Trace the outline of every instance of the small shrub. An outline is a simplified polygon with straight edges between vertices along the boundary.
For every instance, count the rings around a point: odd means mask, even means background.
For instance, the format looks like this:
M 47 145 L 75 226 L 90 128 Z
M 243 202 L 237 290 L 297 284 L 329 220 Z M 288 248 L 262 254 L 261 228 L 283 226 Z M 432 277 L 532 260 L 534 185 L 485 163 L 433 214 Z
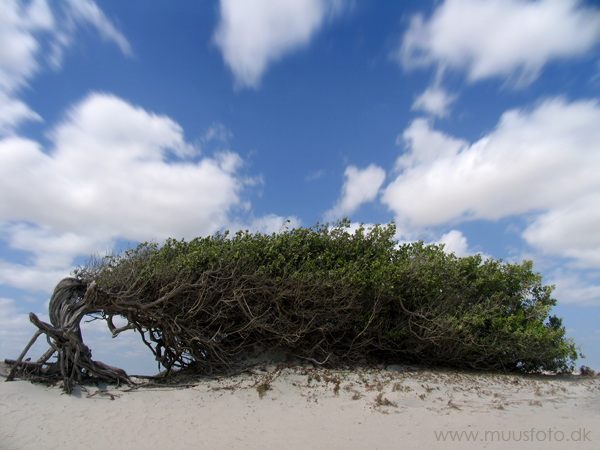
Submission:
M 266 393 L 268 391 L 272 389 L 269 383 L 263 383 L 259 385 L 256 388 L 257 391 L 260 399 L 262 399 Z
M 397 403 L 390 401 L 387 397 L 383 397 L 383 393 L 379 393 L 375 399 L 375 406 L 377 407 L 386 406 L 397 407 Z

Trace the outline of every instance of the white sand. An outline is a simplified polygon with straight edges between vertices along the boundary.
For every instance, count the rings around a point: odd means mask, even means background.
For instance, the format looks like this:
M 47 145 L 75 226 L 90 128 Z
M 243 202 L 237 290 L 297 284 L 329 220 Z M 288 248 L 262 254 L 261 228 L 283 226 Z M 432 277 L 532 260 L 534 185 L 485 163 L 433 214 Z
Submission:
M 474 374 L 446 371 L 430 371 L 391 366 L 384 370 L 329 371 L 306 368 L 257 367 L 249 374 L 218 380 L 205 380 L 188 389 L 146 388 L 125 392 L 125 388 L 107 387 L 114 399 L 92 386 L 76 389 L 73 396 L 67 396 L 57 387 L 50 388 L 21 381 L 6 382 L 0 377 L 0 450 L 92 449 L 139 450 L 168 449 L 258 449 L 263 450 L 334 449 L 485 449 L 515 448 L 524 449 L 600 449 L 600 378 Z M 261 398 L 260 385 L 268 385 Z

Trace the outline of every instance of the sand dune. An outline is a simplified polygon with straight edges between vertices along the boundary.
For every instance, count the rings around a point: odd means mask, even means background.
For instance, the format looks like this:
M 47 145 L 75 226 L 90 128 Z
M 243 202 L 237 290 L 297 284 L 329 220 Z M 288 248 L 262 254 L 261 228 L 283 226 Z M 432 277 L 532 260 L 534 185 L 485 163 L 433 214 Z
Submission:
M 599 449 L 600 442 L 600 378 L 572 376 L 520 376 L 500 374 L 478 374 L 397 366 L 332 371 L 310 367 L 263 365 L 237 376 L 196 381 L 188 388 L 91 386 L 77 387 L 73 396 L 64 395 L 59 387 L 49 387 L 20 380 L 0 383 L 0 448 L 4 450 L 87 449 L 258 449 L 265 450 L 324 449 L 475 449 L 490 448 Z

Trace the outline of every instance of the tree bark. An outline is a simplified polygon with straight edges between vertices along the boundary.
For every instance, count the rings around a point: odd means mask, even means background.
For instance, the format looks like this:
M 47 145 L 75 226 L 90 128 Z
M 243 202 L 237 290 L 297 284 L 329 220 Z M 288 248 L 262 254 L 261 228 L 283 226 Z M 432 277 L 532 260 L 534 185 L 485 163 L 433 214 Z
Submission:
M 84 316 L 97 312 L 94 307 L 91 294 L 95 288 L 94 281 L 86 287 L 80 279 L 69 277 L 60 281 L 56 287 L 50 301 L 49 308 L 49 315 L 51 324 L 41 321 L 34 313 L 30 313 L 30 320 L 38 329 L 17 360 L 6 360 L 7 364 L 13 364 L 6 381 L 11 381 L 20 372 L 34 375 L 40 378 L 49 380 L 62 379 L 64 391 L 70 395 L 75 384 L 80 384 L 87 380 L 103 381 L 110 383 L 131 383 L 127 373 L 121 369 L 107 365 L 101 362 L 92 360 L 92 352 L 84 343 L 80 328 L 80 323 Z M 23 362 L 24 357 L 36 340 L 41 334 L 45 334 L 51 348 L 35 363 Z M 58 356 L 56 362 L 47 362 L 54 355 Z

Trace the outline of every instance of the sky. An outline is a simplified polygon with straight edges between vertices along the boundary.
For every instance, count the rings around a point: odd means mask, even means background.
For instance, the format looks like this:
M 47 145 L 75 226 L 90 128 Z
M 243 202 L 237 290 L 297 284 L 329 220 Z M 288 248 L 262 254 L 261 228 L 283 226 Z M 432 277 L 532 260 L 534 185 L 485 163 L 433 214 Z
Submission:
M 295 0 L 127 0 L 0 0 L 0 358 L 16 358 L 36 330 L 27 318 L 30 311 L 47 320 L 47 303 L 56 283 L 92 256 L 121 251 L 140 242 L 211 235 L 224 229 L 267 232 L 349 218 L 356 224 L 396 223 L 398 242 L 442 243 L 459 257 L 476 254 L 517 263 L 531 259 L 546 285 L 555 285 L 556 313 L 587 358 L 576 362 L 600 370 L 600 31 L 600 3 L 589 0 L 443 0 L 439 1 Z M 156 374 L 157 364 L 137 334 L 130 330 L 113 339 L 101 320 L 83 325 L 84 340 L 92 349 L 94 358 L 136 374 Z M 42 341 L 30 351 L 34 359 L 47 349 Z

